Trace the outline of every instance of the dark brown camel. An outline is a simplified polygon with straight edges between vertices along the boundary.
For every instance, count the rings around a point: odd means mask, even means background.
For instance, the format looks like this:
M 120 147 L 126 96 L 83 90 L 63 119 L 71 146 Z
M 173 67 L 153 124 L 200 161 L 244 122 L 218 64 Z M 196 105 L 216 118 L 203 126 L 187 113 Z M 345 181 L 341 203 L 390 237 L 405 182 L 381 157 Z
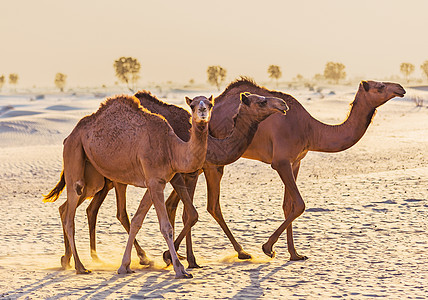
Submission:
M 222 94 L 215 99 L 216 103 L 210 122 L 210 133 L 219 138 L 228 134 L 233 125 L 232 118 L 239 104 L 239 94 L 243 92 L 255 93 L 264 96 L 273 96 L 283 99 L 290 108 L 290 113 L 285 117 L 279 114 L 274 114 L 261 123 L 252 142 L 242 157 L 261 161 L 271 165 L 278 173 L 285 186 L 283 208 L 285 216 L 285 220 L 262 247 L 265 254 L 272 257 L 276 254 L 272 248 L 284 230 L 287 229 L 287 244 L 291 260 L 300 260 L 308 258 L 295 250 L 292 231 L 292 222 L 305 210 L 305 205 L 297 187 L 296 182 L 301 160 L 305 157 L 308 151 L 331 152 L 339 152 L 347 149 L 359 141 L 366 131 L 378 107 L 394 97 L 403 97 L 405 91 L 399 84 L 370 81 L 362 81 L 359 87 L 347 119 L 340 125 L 327 125 L 313 118 L 296 99 L 289 95 L 281 92 L 268 90 L 243 77 L 230 84 Z M 205 163 L 203 169 L 207 183 L 208 195 L 207 209 L 221 227 L 231 242 L 240 259 L 252 258 L 235 239 L 223 218 L 220 205 L 220 183 L 223 173 L 224 165 Z M 174 217 L 179 198 L 173 190 L 166 203 L 170 219 Z

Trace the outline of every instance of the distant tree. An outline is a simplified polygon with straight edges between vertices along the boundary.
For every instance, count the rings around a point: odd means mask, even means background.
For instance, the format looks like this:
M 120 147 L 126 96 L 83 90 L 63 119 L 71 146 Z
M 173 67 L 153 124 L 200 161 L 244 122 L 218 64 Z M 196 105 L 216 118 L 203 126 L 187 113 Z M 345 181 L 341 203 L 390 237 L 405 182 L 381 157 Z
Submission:
M 114 62 L 115 75 L 121 82 L 126 83 L 129 90 L 134 91 L 137 82 L 140 77 L 139 73 L 141 68 L 141 66 L 137 59 L 132 57 L 121 57 Z M 132 85 L 132 88 L 129 86 Z
M 3 75 L 1 76 L 0 77 L 0 90 L 1 90 L 5 82 L 5 76 Z
M 227 72 L 226 69 L 225 69 L 220 66 L 209 66 L 207 69 L 208 81 L 211 85 L 215 85 L 216 86 L 219 91 L 220 89 L 220 84 L 225 80 Z
M 269 77 L 276 80 L 276 86 L 278 86 L 278 79 L 282 77 L 282 73 L 280 67 L 276 65 L 270 65 L 267 71 L 269 75 Z
M 300 82 L 303 81 L 304 79 L 303 75 L 299 74 L 297 74 L 295 78 L 297 82 L 298 81 Z
M 13 73 L 11 74 L 9 74 L 9 83 L 15 85 L 16 85 L 19 79 L 19 76 L 17 74 Z
M 340 79 L 344 79 L 346 77 L 345 66 L 344 64 L 336 62 L 327 62 L 324 71 L 324 77 L 327 79 L 333 80 L 336 84 L 338 84 Z
M 400 71 L 402 72 L 406 79 L 407 83 L 409 82 L 409 78 L 410 74 L 414 72 L 415 68 L 415 66 L 413 64 L 409 63 L 401 63 L 400 67 Z
M 428 60 L 424 62 L 420 67 L 427 78 L 428 80 Z
M 56 87 L 60 89 L 61 92 L 65 91 L 64 90 L 65 84 L 66 86 L 66 81 L 67 75 L 66 75 L 62 73 L 57 73 L 55 76 L 54 82 Z
M 316 73 L 313 78 L 315 81 L 320 81 L 324 80 L 324 76 L 322 74 L 318 73 Z

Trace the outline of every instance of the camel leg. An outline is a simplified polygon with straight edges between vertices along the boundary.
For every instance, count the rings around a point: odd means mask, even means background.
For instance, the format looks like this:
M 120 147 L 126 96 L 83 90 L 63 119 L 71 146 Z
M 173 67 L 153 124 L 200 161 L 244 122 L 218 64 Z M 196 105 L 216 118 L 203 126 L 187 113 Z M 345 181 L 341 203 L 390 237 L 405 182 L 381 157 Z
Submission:
M 71 248 L 70 245 L 65 228 L 64 224 L 65 212 L 67 206 L 67 202 L 64 202 L 59 208 L 59 209 L 61 220 L 63 226 L 64 244 L 65 248 L 65 252 L 64 256 L 61 257 L 61 265 L 63 269 L 67 269 L 71 268 L 70 261 L 72 254 Z
M 130 228 L 130 224 L 129 219 L 126 208 L 126 191 L 127 185 L 115 182 L 113 184 L 115 188 L 117 204 L 117 218 L 121 223 L 129 235 Z M 140 265 L 148 265 L 151 263 L 146 254 L 145 251 L 141 248 L 136 239 L 134 239 L 134 244 L 137 254 L 140 259 Z
M 198 176 L 194 176 L 190 183 L 185 183 L 183 175 L 179 174 L 175 174 L 180 176 L 174 176 L 174 180 L 171 180 L 171 184 L 173 185 L 174 189 L 182 200 L 184 205 L 184 210 L 185 216 L 183 221 L 184 223 L 184 227 L 175 241 L 174 246 L 177 251 L 179 246 L 186 235 L 191 235 L 190 230 L 192 226 L 196 223 L 198 219 L 198 215 L 193 203 L 192 197 L 189 195 L 188 184 L 191 184 L 192 196 L 194 192 L 194 187 L 196 184 Z M 193 252 L 192 250 L 189 263 L 191 267 L 199 267 L 196 263 Z M 164 254 L 164 260 L 167 264 L 171 264 L 170 253 L 166 252 Z
M 290 254 L 290 260 L 293 261 L 302 260 L 306 260 L 307 256 L 302 255 L 298 254 L 295 248 L 294 243 L 292 228 L 292 224 L 291 222 L 287 229 L 287 244 L 288 250 Z M 292 199 L 291 194 L 287 191 L 287 187 L 285 187 L 285 190 L 283 207 L 285 218 L 287 218 L 292 209 Z M 300 166 L 300 161 L 298 162 L 293 164 L 293 171 L 294 177 L 297 181 L 297 178 Z
M 244 251 L 239 243 L 235 239 L 233 235 L 227 225 L 223 217 L 220 204 L 220 185 L 221 179 L 223 175 L 224 166 L 218 167 L 204 167 L 204 172 L 207 184 L 208 196 L 207 210 L 213 217 L 221 227 L 222 229 L 229 239 L 238 255 L 238 259 L 251 259 L 251 255 Z
M 147 190 L 144 195 L 140 203 L 136 213 L 132 219 L 130 224 L 129 235 L 127 243 L 120 268 L 118 270 L 118 274 L 132 273 L 132 270 L 130 268 L 132 247 L 136 236 L 141 227 L 145 217 L 151 206 L 152 202 L 149 191 Z
M 188 264 L 188 268 L 200 268 L 202 267 L 197 264 L 196 259 L 193 250 L 192 243 L 191 228 L 190 228 L 188 233 L 186 236 L 186 253 Z M 199 175 L 199 171 L 198 173 L 192 173 L 192 174 L 185 177 L 186 185 L 188 188 L 188 192 L 193 204 L 194 194 Z M 185 210 L 183 213 L 183 221 L 184 223 L 187 218 L 187 213 Z
M 175 248 L 173 238 L 173 229 L 169 221 L 164 201 L 163 191 L 164 191 L 165 184 L 153 180 L 148 183 L 148 189 L 157 213 L 158 219 L 160 226 L 160 230 L 166 241 L 170 252 L 174 269 L 176 273 L 176 278 L 192 278 L 193 276 L 185 271 L 184 267 L 179 260 Z M 186 203 L 185 199 L 182 199 L 188 214 L 192 213 L 188 206 L 188 203 Z M 186 223 L 185 227 L 189 225 Z M 197 214 L 196 209 L 194 212 Z
M 305 209 L 305 205 L 303 200 L 298 190 L 292 168 L 291 163 L 287 160 L 277 160 L 272 163 L 272 167 L 277 171 L 286 187 L 288 193 L 290 193 L 291 205 L 291 211 L 286 213 L 288 214 L 285 220 L 279 227 L 270 237 L 266 243 L 262 247 L 264 253 L 270 257 L 274 257 L 275 253 L 272 248 L 284 230 L 288 228 L 291 223 L 299 216 L 302 214 Z
M 170 222 L 174 229 L 175 227 L 175 222 L 176 212 L 180 199 L 175 190 L 173 190 L 167 200 L 165 204 L 166 204 L 166 208 L 168 213 L 168 217 Z M 172 182 L 175 178 L 175 177 L 170 181 Z
M 96 232 L 95 227 L 96 229 L 97 216 L 99 209 L 108 193 L 111 188 L 106 179 L 104 186 L 102 190 L 96 193 L 86 210 L 87 214 L 89 228 L 90 242 L 91 256 L 94 261 L 100 261 L 96 251 Z
M 83 201 L 85 197 L 80 197 L 76 194 L 75 189 L 71 186 L 67 185 L 67 199 L 65 208 L 63 213 L 64 217 L 62 219 L 63 225 L 63 229 L 65 233 L 65 239 L 68 239 L 69 247 L 71 250 L 75 263 L 76 274 L 87 274 L 92 271 L 86 269 L 81 262 L 77 252 L 77 249 L 75 243 L 75 225 L 74 221 L 75 213 L 77 208 Z M 61 258 L 61 263 L 63 267 L 67 265 L 67 260 L 69 261 L 66 249 L 66 255 Z

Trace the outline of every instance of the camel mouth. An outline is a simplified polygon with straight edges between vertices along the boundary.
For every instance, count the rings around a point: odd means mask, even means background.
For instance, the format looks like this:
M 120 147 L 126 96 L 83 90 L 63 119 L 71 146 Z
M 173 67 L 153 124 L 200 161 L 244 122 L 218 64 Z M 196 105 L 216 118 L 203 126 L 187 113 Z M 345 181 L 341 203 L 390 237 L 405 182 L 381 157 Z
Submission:
M 400 85 L 394 93 L 396 97 L 404 97 L 404 96 L 406 93 L 405 89 Z
M 397 92 L 395 92 L 396 97 L 405 97 L 403 96 L 407 93 L 406 92 L 403 88 L 403 91 Z
M 282 109 L 278 108 L 277 111 L 284 115 L 286 115 L 286 114 L 288 110 L 289 109 Z
M 209 120 L 209 118 L 208 113 L 204 112 L 199 112 L 198 115 L 198 121 L 201 122 L 208 122 Z
M 289 109 L 288 105 L 278 105 L 280 106 L 276 108 L 277 111 L 285 115 L 286 115 L 286 114 Z

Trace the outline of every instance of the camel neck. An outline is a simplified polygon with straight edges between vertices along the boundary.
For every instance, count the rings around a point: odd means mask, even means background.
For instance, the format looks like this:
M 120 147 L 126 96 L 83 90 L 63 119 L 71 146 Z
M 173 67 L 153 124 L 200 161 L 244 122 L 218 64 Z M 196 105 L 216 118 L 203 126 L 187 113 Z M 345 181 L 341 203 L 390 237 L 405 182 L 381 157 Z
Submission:
M 208 128 L 208 123 L 205 122 L 201 123 L 196 122 L 193 120 L 192 126 L 190 132 L 190 138 L 188 142 L 184 142 L 177 137 L 180 140 L 175 150 L 177 151 L 172 151 L 172 155 L 174 168 L 176 172 L 183 173 L 190 173 L 202 168 L 204 162 L 206 157 L 207 148 Z
M 209 163 L 217 165 L 226 165 L 232 163 L 241 157 L 250 144 L 257 130 L 259 123 L 267 117 L 256 116 L 251 114 L 246 107 L 241 106 L 241 108 L 236 118 L 234 127 L 230 135 L 223 139 L 214 138 L 210 135 L 208 138 L 208 146 L 206 159 Z
M 359 141 L 366 131 L 375 113 L 375 108 L 370 107 L 366 103 L 365 99 L 357 94 L 354 101 L 351 105 L 351 109 L 347 118 L 342 124 L 336 125 L 331 125 L 325 124 L 313 118 L 311 126 L 312 132 L 309 144 L 309 150 L 313 151 L 328 152 L 339 152 L 348 149 Z

